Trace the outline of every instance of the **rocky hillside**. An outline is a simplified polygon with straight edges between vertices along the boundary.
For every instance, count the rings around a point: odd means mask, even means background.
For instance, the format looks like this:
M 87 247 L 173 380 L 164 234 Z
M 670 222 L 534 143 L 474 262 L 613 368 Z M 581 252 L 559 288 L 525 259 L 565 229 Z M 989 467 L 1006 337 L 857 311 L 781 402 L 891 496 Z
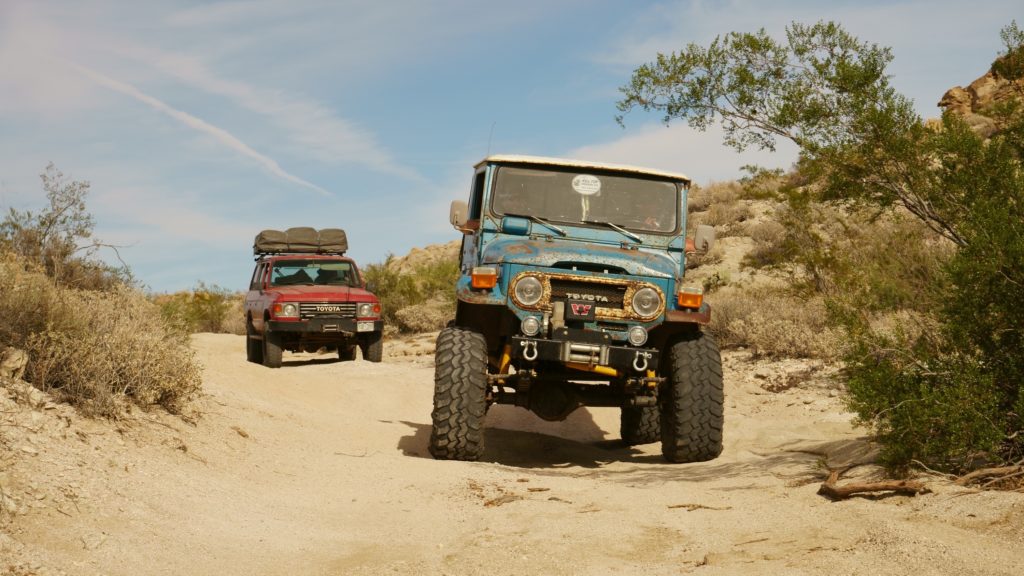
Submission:
M 987 138 L 993 135 L 1000 129 L 999 122 L 993 111 L 1002 105 L 1024 99 L 1024 77 L 1013 80 L 1003 77 L 994 67 L 966 87 L 958 86 L 949 89 L 937 104 L 942 110 L 960 115 L 977 133 Z

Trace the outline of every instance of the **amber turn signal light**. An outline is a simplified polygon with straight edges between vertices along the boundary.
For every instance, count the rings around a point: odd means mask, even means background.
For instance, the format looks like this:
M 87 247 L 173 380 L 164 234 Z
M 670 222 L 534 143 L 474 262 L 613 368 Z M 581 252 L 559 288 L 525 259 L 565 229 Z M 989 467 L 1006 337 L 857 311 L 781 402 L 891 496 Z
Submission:
M 677 304 L 679 308 L 700 308 L 703 300 L 703 290 L 699 288 L 689 287 L 682 287 L 678 293 L 677 298 Z
M 471 286 L 475 289 L 491 289 L 495 287 L 497 283 L 497 269 L 490 267 L 473 267 L 471 274 Z

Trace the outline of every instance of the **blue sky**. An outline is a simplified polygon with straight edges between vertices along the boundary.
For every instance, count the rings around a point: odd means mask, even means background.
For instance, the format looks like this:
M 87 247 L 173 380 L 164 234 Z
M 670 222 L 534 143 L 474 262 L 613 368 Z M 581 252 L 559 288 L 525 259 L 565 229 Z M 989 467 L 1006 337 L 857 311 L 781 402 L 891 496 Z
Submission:
M 719 33 L 763 27 L 778 35 L 790 21 L 836 20 L 861 39 L 894 48 L 893 84 L 915 102 L 922 116 L 938 116 L 935 104 L 946 89 L 980 77 L 1000 48 L 999 29 L 1024 13 L 1018 1 L 760 2 L 521 0 L 517 2 L 435 1 L 232 0 L 228 1 L 0 0 L 0 208 L 37 209 L 45 200 L 37 177 L 50 160 L 69 177 L 92 182 L 89 204 L 99 238 L 116 245 L 141 280 L 154 291 L 185 289 L 201 280 L 236 290 L 246 286 L 251 269 L 251 240 L 259 229 L 295 226 L 342 227 L 349 232 L 351 255 L 363 264 L 459 237 L 447 224 L 448 202 L 465 196 L 472 165 L 489 152 L 546 155 L 635 164 L 687 173 L 698 183 L 737 178 L 743 164 L 787 167 L 796 155 L 792 148 L 739 155 L 720 144 L 719 134 L 694 132 L 681 123 L 666 129 L 655 115 L 630 114 L 623 129 L 614 122 L 618 92 L 636 66 L 691 42 L 706 43 Z

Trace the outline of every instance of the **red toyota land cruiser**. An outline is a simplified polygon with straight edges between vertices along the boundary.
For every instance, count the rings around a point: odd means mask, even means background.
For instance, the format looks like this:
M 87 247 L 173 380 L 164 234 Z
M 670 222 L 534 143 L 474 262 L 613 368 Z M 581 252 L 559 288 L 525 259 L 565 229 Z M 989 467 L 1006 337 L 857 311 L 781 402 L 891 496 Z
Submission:
M 339 229 L 290 228 L 286 231 L 266 230 L 257 235 L 254 245 L 256 264 L 245 303 L 247 322 L 247 360 L 272 368 L 281 367 L 283 350 L 313 352 L 322 348 L 335 349 L 342 360 L 355 360 L 357 345 L 366 361 L 381 362 L 383 349 L 381 309 L 378 298 L 366 289 L 355 262 L 344 255 L 347 248 L 345 233 Z

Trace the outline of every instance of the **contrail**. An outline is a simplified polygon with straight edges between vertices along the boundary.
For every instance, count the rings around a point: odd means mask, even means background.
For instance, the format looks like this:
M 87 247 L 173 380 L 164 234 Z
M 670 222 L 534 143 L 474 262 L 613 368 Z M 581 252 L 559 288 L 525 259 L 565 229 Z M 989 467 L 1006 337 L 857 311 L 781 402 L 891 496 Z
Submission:
M 68 61 L 69 65 L 94 81 L 98 84 L 131 97 L 179 121 L 189 127 L 212 136 L 226 146 L 246 156 L 255 160 L 271 173 L 287 181 L 309 188 L 327 196 L 332 195 L 325 189 L 286 171 L 273 159 L 258 152 L 229 132 L 188 113 L 174 108 L 166 103 L 141 91 L 129 84 L 116 80 L 84 66 Z

